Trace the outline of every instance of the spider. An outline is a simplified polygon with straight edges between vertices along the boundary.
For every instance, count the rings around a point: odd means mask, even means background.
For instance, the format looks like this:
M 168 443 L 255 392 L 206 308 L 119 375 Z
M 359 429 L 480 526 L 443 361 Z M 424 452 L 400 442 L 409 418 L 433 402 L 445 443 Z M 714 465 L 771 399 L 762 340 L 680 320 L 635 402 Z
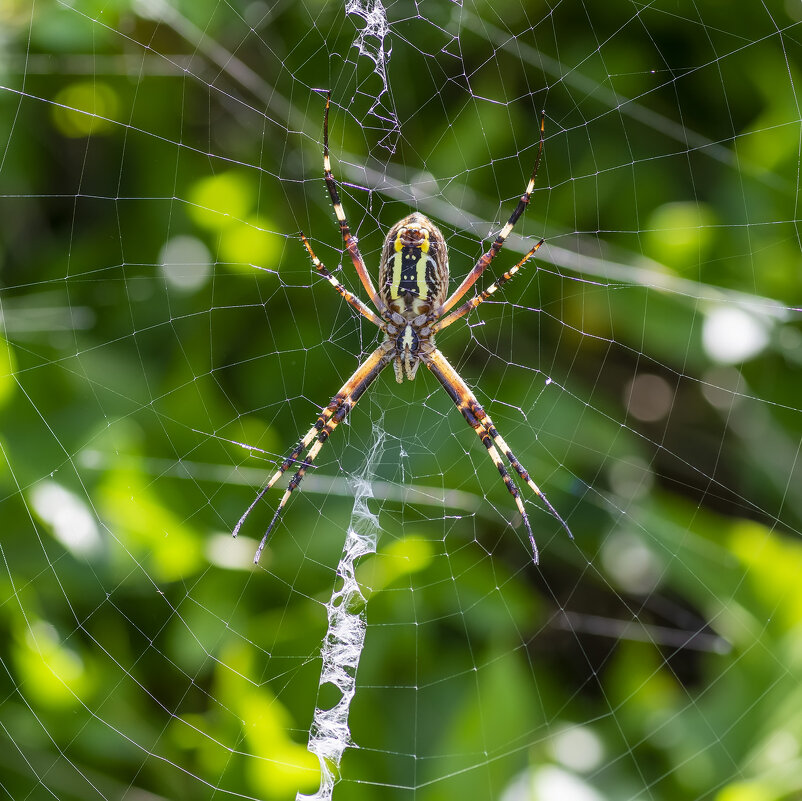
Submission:
M 499 453 L 500 449 L 520 478 L 524 480 L 573 539 L 570 529 L 512 452 L 469 387 L 435 345 L 435 334 L 471 312 L 513 277 L 545 242 L 542 238 L 514 266 L 482 292 L 451 311 L 494 260 L 530 200 L 542 155 L 545 114 L 541 117 L 539 146 L 532 175 L 513 213 L 488 250 L 484 253 L 454 292 L 447 297 L 449 277 L 447 246 L 441 231 L 424 215 L 415 211 L 396 223 L 389 231 L 383 243 L 379 271 L 379 290 L 375 289 L 345 215 L 331 167 L 328 143 L 329 91 L 326 102 L 323 127 L 323 155 L 324 177 L 344 242 L 360 280 L 378 314 L 343 286 L 316 256 L 303 232 L 300 236 L 314 267 L 347 302 L 385 334 L 380 346 L 365 359 L 319 415 L 313 426 L 294 448 L 242 516 L 232 532 L 235 537 L 253 508 L 291 466 L 299 464 L 256 551 L 253 563 L 258 563 L 262 552 L 289 499 L 330 436 L 385 367 L 392 363 L 397 382 L 414 379 L 421 361 L 434 374 L 482 442 L 516 504 L 527 531 L 535 565 L 539 560 L 538 547 L 518 489 Z

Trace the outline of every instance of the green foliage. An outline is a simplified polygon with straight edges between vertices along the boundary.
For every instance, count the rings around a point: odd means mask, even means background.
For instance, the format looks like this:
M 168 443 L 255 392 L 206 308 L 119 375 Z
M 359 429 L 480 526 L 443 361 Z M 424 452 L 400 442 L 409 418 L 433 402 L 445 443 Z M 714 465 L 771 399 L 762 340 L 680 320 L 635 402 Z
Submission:
M 378 426 L 390 433 L 373 485 L 382 531 L 377 553 L 358 564 L 369 624 L 350 720 L 352 736 L 335 799 L 610 799 L 788 801 L 802 797 L 802 571 L 800 258 L 798 208 L 800 44 L 793 2 L 774 9 L 744 0 L 684 7 L 680 4 L 511 3 L 504 19 L 493 3 L 384 4 L 391 16 L 389 90 L 374 107 L 380 80 L 352 43 L 362 22 L 335 3 L 202 3 L 150 0 L 28 4 L 0 3 L 0 564 L 1 786 L 8 798 L 289 798 L 317 787 L 317 763 L 305 749 L 315 705 L 337 702 L 317 687 L 326 610 L 354 498 L 344 479 L 360 469 Z M 542 234 L 548 243 L 505 291 L 438 339 L 527 469 L 572 526 L 574 542 L 529 499 L 543 563 L 535 569 L 513 504 L 479 441 L 425 370 L 404 386 L 383 375 L 327 445 L 255 569 L 253 550 L 281 494 L 270 492 L 234 542 L 227 535 L 273 469 L 374 343 L 375 332 L 314 276 L 297 233 L 303 229 L 327 267 L 364 298 L 341 242 L 321 174 L 322 88 L 332 90 L 331 155 L 347 211 L 374 276 L 384 230 L 416 204 L 447 232 L 454 282 L 468 271 L 519 198 L 537 151 L 540 108 L 547 112 L 545 156 L 530 208 L 491 271 L 497 276 Z

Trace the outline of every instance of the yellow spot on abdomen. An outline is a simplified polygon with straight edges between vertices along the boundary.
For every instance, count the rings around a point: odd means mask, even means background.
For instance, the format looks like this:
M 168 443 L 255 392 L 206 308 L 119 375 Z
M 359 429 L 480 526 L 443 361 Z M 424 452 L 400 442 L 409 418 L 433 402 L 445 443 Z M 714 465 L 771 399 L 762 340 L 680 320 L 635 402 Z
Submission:
M 399 235 L 395 242 L 395 254 L 392 259 L 392 279 L 390 289 L 390 300 L 397 300 L 399 297 L 399 290 L 402 273 L 402 267 L 401 240 Z

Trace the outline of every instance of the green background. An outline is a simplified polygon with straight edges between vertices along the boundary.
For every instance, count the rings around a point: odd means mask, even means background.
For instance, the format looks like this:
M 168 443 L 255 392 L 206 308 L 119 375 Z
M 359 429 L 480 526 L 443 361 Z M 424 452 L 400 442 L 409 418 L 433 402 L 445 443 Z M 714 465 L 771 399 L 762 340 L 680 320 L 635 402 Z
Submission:
M 757 801 L 802 798 L 802 547 L 800 257 L 800 3 L 508 3 L 388 2 L 386 92 L 370 58 L 381 40 L 368 35 L 365 55 L 352 45 L 364 22 L 337 3 L 6 1 L 0 7 L 0 665 L 0 796 L 15 799 L 289 799 L 316 786 L 315 762 L 304 749 L 315 704 L 336 700 L 317 689 L 326 610 L 353 501 L 346 481 L 361 470 L 379 430 L 386 434 L 372 477 L 382 536 L 357 573 L 368 597 L 368 629 L 350 721 L 354 743 L 344 757 L 336 799 L 702 799 Z M 376 333 L 313 274 L 297 234 L 306 231 L 320 258 L 357 294 L 362 290 L 343 250 L 322 177 L 321 135 L 325 88 L 332 90 L 331 154 L 353 229 L 374 276 L 383 233 L 412 207 L 431 215 L 448 237 L 454 282 L 468 271 L 518 201 L 536 154 L 540 109 L 546 109 L 546 152 L 530 208 L 489 272 L 499 276 L 541 235 L 548 241 L 519 279 L 437 340 L 576 535 L 572 543 L 532 497 L 527 502 L 542 554 L 535 568 L 513 503 L 479 442 L 430 374 L 398 386 L 388 370 L 335 435 L 284 516 L 258 569 L 250 559 L 281 494 L 271 491 L 233 542 L 228 534 L 274 466 L 375 343 Z M 717 318 L 734 339 L 751 331 L 752 351 L 727 359 L 707 341 Z M 169 242 L 195 264 L 177 276 L 163 256 Z

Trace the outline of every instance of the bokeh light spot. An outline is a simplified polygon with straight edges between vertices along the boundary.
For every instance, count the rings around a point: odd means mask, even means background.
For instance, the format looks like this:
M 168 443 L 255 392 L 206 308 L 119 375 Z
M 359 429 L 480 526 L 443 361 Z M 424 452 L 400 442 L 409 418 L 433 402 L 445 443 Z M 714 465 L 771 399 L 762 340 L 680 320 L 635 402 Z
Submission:
M 644 236 L 644 243 L 647 254 L 657 261 L 679 270 L 698 267 L 700 261 L 710 249 L 714 238 L 716 218 L 711 208 L 704 204 L 693 202 L 672 202 L 658 207 L 652 214 L 647 223 L 647 230 Z
M 555 758 L 566 767 L 575 771 L 586 772 L 594 769 L 600 764 L 604 754 L 602 742 L 596 734 L 587 726 L 571 726 L 563 729 L 553 738 L 552 747 Z
M 59 91 L 53 99 L 52 112 L 53 121 L 56 128 L 62 135 L 72 138 L 81 138 L 109 131 L 113 128 L 119 105 L 117 95 L 111 87 L 99 81 L 79 81 L 68 85 Z
M 661 566 L 654 554 L 642 541 L 639 537 L 632 533 L 618 531 L 607 538 L 602 549 L 602 563 L 607 573 L 620 588 L 628 593 L 641 594 L 652 592 L 658 586 L 661 575 Z
M 88 506 L 76 495 L 54 481 L 48 480 L 36 485 L 31 493 L 30 501 L 37 515 L 46 523 L 50 525 L 57 540 L 75 556 L 85 558 L 96 556 L 102 550 L 102 541 L 99 529 L 95 519 Z
M 207 282 L 211 272 L 211 256 L 205 245 L 198 238 L 187 236 L 178 236 L 169 240 L 163 247 L 159 256 L 159 261 L 166 280 L 169 285 L 182 292 L 190 293 L 199 289 Z
M 260 267 L 276 270 L 283 247 L 284 238 L 272 232 L 270 223 L 266 219 L 255 217 L 242 222 L 233 223 L 221 232 L 219 250 L 221 260 L 232 269 L 244 271 L 250 274 L 260 274 L 254 267 Z
M 639 420 L 645 422 L 655 422 L 667 417 L 673 402 L 673 392 L 671 387 L 665 379 L 655 374 L 641 374 L 632 379 L 626 386 L 624 390 L 624 398 L 629 414 Z
M 724 364 L 737 364 L 752 358 L 760 353 L 769 342 L 768 326 L 764 320 L 740 308 L 717 306 L 709 311 L 704 322 L 702 334 L 702 344 L 709 357 L 715 361 Z
M 237 221 L 242 221 L 254 206 L 256 200 L 254 188 L 246 176 L 236 171 L 229 171 L 200 179 L 193 184 L 188 194 L 188 214 L 191 220 L 201 227 L 212 230 L 222 230 Z

